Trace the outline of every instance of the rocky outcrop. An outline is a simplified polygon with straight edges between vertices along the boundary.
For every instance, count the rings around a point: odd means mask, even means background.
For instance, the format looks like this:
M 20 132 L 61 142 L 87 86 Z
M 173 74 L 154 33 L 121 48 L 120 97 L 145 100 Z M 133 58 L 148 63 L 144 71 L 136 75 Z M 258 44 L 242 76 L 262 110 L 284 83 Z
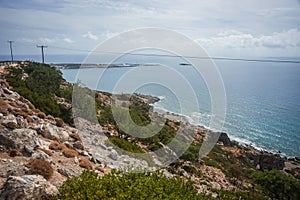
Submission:
M 6 129 L 3 129 L 0 133 L 0 144 L 7 148 L 8 149 L 15 149 L 22 153 L 25 156 L 30 156 L 34 153 L 33 149 L 37 146 L 41 145 L 41 143 L 37 137 L 37 134 L 35 130 L 27 129 L 24 128 L 20 129 L 16 129 L 11 131 Z
M 232 146 L 232 141 L 231 143 L 230 139 L 227 134 L 222 132 L 222 134 L 221 132 L 218 140 L 218 141 L 222 142 L 224 146 Z
M 285 160 L 278 155 L 265 152 L 262 152 L 253 151 L 249 152 L 246 152 L 245 155 L 248 159 L 252 160 L 254 165 L 257 169 L 266 170 L 264 169 L 270 170 L 274 169 L 281 170 L 284 168 L 285 164 Z
M 16 129 L 18 127 L 18 123 L 16 117 L 14 115 L 10 114 L 11 115 L 3 116 L 2 122 L 1 124 L 7 128 L 12 129 Z
M 21 176 L 12 176 L 8 177 L 1 190 L 0 191 L 0 199 L 5 200 L 34 200 L 49 199 L 49 198 L 57 193 L 57 188 L 51 184 L 45 179 L 41 176 L 39 175 L 25 175 Z
M 278 155 L 271 154 L 267 153 L 268 154 L 263 154 L 259 156 L 258 161 L 259 168 L 263 170 L 266 169 L 270 170 L 273 169 L 282 170 L 284 167 L 284 159 L 282 158 Z

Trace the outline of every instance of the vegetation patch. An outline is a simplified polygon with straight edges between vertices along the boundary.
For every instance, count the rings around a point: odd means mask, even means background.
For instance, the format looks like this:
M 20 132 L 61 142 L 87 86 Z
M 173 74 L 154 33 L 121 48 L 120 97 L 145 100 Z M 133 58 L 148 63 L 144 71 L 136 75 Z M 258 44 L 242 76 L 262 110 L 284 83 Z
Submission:
M 113 137 L 108 139 L 110 140 L 109 141 L 118 147 L 126 151 L 134 153 L 144 153 L 144 152 L 141 148 L 136 145 L 132 143 L 131 143 L 125 139 L 121 138 L 117 138 Z
M 120 200 L 125 199 L 191 199 L 191 200 L 198 199 L 213 199 L 209 196 L 206 196 L 202 194 L 198 194 L 194 188 L 192 182 L 184 180 L 180 178 L 167 178 L 161 172 L 135 173 L 125 173 L 113 171 L 109 174 L 99 177 L 96 173 L 89 171 L 84 171 L 80 176 L 67 180 L 59 189 L 59 195 L 55 198 L 60 199 L 116 199 Z
M 30 62 L 25 65 L 21 65 L 17 68 L 10 68 L 9 74 L 5 78 L 14 89 L 17 92 L 21 95 L 26 98 L 34 104 L 36 108 L 49 115 L 62 118 L 66 123 L 72 124 L 71 111 L 67 109 L 62 105 L 57 103 L 54 99 L 54 96 L 58 96 L 64 94 L 64 88 L 60 88 L 60 86 L 63 81 L 63 79 L 60 71 L 58 71 L 54 68 L 48 65 L 39 63 Z M 40 113 L 41 117 L 45 117 L 44 114 Z
M 261 186 L 264 193 L 273 199 L 296 199 L 300 199 L 300 182 L 299 180 L 280 171 L 276 170 L 273 170 L 269 171 L 258 171 L 253 173 L 251 177 L 253 182 Z

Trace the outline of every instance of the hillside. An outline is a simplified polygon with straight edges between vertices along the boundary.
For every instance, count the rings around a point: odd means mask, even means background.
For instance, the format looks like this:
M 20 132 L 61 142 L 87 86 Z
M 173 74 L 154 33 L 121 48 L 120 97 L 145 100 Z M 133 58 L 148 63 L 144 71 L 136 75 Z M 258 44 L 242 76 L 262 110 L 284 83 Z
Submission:
M 8 66 L 1 66 L 0 95 L 1 112 L 0 117 L 0 199 L 18 199 L 21 195 L 23 199 L 45 199 L 57 195 L 59 190 L 62 199 L 68 199 L 66 194 L 73 196 L 72 187 L 88 184 L 75 178 L 79 176 L 86 177 L 86 172 L 82 174 L 83 170 L 93 170 L 95 174 L 84 180 L 93 182 L 101 188 L 106 182 L 98 182 L 92 178 L 99 175 L 104 179 L 110 177 L 112 182 L 117 175 L 110 176 L 112 169 L 121 169 L 130 171 L 130 169 L 147 169 L 154 170 L 160 168 L 160 157 L 154 152 L 170 142 L 175 136 L 180 124 L 186 132 L 194 133 L 194 141 L 186 152 L 178 159 L 167 167 L 161 169 L 162 175 L 158 180 L 165 180 L 161 182 L 163 191 L 172 186 L 166 180 L 190 180 L 193 187 L 188 189 L 193 195 L 194 190 L 203 198 L 238 199 L 299 199 L 300 195 L 299 158 L 288 159 L 266 152 L 261 152 L 249 147 L 243 147 L 230 140 L 226 133 L 222 133 L 218 143 L 209 154 L 202 159 L 198 159 L 198 152 L 203 141 L 210 131 L 202 127 L 194 126 L 186 122 L 178 121 L 178 117 L 166 113 L 160 114 L 156 112 L 155 117 L 164 119 L 163 129 L 151 138 L 142 139 L 133 137 L 120 130 L 113 118 L 110 105 L 111 99 L 111 94 L 96 91 L 95 100 L 99 124 L 94 124 L 81 118 L 72 118 L 71 110 L 72 92 L 73 85 L 67 83 L 62 79 L 61 74 L 49 66 L 36 63 L 25 62 Z M 131 117 L 136 124 L 144 125 L 150 122 L 149 112 L 151 108 L 149 104 L 159 100 L 154 97 L 136 94 L 131 97 L 129 103 Z M 128 181 L 118 186 L 124 194 L 123 186 L 130 190 L 128 184 L 135 185 L 137 181 L 145 181 L 144 177 L 153 177 L 147 173 L 135 176 L 127 172 L 117 172 L 129 174 Z M 124 155 L 113 147 L 111 143 L 127 151 L 141 154 L 138 156 Z M 119 110 L 121 114 L 123 105 L 126 94 L 116 95 L 120 106 Z M 86 193 L 88 188 L 80 187 L 77 190 Z M 143 153 L 150 153 L 151 157 L 143 156 Z M 65 182 L 68 178 L 75 182 Z M 143 191 L 142 186 L 136 185 L 135 189 L 140 187 Z M 95 192 L 98 188 L 94 188 L 90 193 Z M 77 125 L 75 129 L 74 125 L 74 119 Z

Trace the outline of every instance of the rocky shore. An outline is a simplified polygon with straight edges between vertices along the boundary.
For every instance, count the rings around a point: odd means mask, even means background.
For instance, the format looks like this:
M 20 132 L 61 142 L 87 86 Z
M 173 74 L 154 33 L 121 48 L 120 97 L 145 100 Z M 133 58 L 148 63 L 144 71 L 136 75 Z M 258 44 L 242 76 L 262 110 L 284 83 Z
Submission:
M 40 110 L 31 102 L 18 93 L 8 84 L 3 75 L 8 73 L 5 67 L 1 67 L 0 94 L 0 199 L 46 199 L 58 193 L 58 188 L 66 179 L 80 175 L 83 170 L 93 170 L 101 176 L 109 172 L 113 169 L 143 169 L 154 170 L 160 168 L 160 162 L 156 154 L 151 154 L 152 164 L 146 159 L 140 159 L 122 154 L 118 151 L 108 142 L 110 138 L 116 138 L 125 139 L 136 146 L 143 152 L 150 152 L 148 142 L 142 142 L 133 137 L 125 136 L 112 122 L 104 125 L 94 124 L 82 118 L 75 118 L 76 128 L 65 123 L 62 119 L 48 115 Z M 300 179 L 300 158 L 284 158 L 277 154 L 257 150 L 251 147 L 242 146 L 231 140 L 226 133 L 220 133 L 219 139 L 213 150 L 205 157 L 191 161 L 181 157 L 169 165 L 161 168 L 168 177 L 179 176 L 192 180 L 196 189 L 200 192 L 217 197 L 216 190 L 235 191 L 244 191 L 253 187 L 252 183 L 246 178 L 247 174 L 257 171 L 276 169 Z M 192 145 L 196 148 L 204 141 L 207 136 L 214 133 L 202 127 L 192 125 L 181 117 L 173 114 L 162 112 L 154 112 L 155 117 L 160 117 L 166 119 L 164 124 L 168 130 L 178 131 L 179 123 L 185 131 L 193 133 L 194 137 Z M 97 115 L 101 115 L 103 110 L 111 103 L 111 95 L 103 92 L 97 92 L 97 98 L 101 104 L 101 110 L 97 111 Z M 148 106 L 159 100 L 158 98 L 140 94 L 134 96 L 134 103 Z M 66 99 L 55 97 L 57 101 L 67 107 L 71 107 Z M 122 99 L 125 95 L 119 95 L 118 104 L 122 106 Z M 192 155 L 183 155 L 187 158 Z

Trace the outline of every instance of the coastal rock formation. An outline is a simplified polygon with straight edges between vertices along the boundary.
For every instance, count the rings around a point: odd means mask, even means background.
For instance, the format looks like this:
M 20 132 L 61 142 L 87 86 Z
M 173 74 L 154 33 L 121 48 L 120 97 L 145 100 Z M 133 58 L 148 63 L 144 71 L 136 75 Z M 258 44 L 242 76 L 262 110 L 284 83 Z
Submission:
M 226 133 L 223 132 L 221 133 L 220 134 L 218 141 L 222 142 L 224 146 L 232 146 L 232 141 L 231 143 L 230 139 Z
M 266 153 L 263 154 L 261 154 L 258 159 L 258 163 L 260 167 L 260 169 L 264 170 L 265 169 L 272 170 L 270 169 L 275 169 L 282 170 L 284 167 L 284 159 L 277 155 Z
M 253 163 L 256 167 L 257 169 L 266 170 L 264 169 L 270 170 L 274 169 L 281 170 L 284 168 L 285 164 L 285 160 L 278 155 L 265 152 L 252 151 L 250 152 L 246 152 L 245 155 L 248 158 L 253 161 Z
M 46 114 L 36 108 L 31 102 L 12 90 L 5 80 L 0 78 L 0 199 L 42 199 L 57 193 L 57 188 L 68 178 L 80 175 L 84 169 L 92 170 L 100 175 L 110 172 L 112 168 L 121 169 L 135 168 L 140 169 L 157 169 L 150 166 L 146 161 L 126 155 L 121 155 L 120 151 L 115 149 L 109 144 L 108 137 L 118 137 L 133 143 L 145 152 L 149 153 L 155 164 L 161 165 L 157 155 L 149 150 L 147 145 L 131 137 L 125 137 L 112 123 L 105 125 L 95 124 L 78 117 L 74 119 L 76 128 L 70 126 L 60 119 Z M 179 124 L 186 130 L 186 136 L 194 135 L 194 139 L 189 152 L 185 156 L 191 160 L 179 159 L 178 163 L 169 169 L 163 169 L 163 173 L 168 177 L 179 176 L 194 181 L 194 187 L 200 192 L 217 196 L 212 189 L 221 190 L 237 190 L 251 186 L 250 182 L 244 179 L 243 173 L 251 173 L 256 167 L 260 169 L 284 169 L 284 159 L 277 155 L 258 151 L 252 148 L 245 148 L 230 140 L 226 133 L 221 133 L 215 148 L 205 158 L 194 159 L 190 156 L 196 154 L 205 137 L 212 131 L 182 121 L 181 117 L 163 114 L 158 117 L 170 119 L 164 124 L 169 132 L 172 128 L 177 132 Z M 45 180 L 42 175 L 43 171 L 27 164 L 33 159 L 47 161 L 53 171 Z M 97 92 L 97 97 L 103 108 L 111 102 L 110 94 Z M 148 96 L 136 95 L 136 102 L 153 103 L 159 99 Z M 64 99 L 60 97 L 59 101 L 68 107 L 72 107 Z M 120 95 L 119 103 L 122 104 L 121 98 L 125 95 Z M 295 158 L 293 162 L 300 159 Z

